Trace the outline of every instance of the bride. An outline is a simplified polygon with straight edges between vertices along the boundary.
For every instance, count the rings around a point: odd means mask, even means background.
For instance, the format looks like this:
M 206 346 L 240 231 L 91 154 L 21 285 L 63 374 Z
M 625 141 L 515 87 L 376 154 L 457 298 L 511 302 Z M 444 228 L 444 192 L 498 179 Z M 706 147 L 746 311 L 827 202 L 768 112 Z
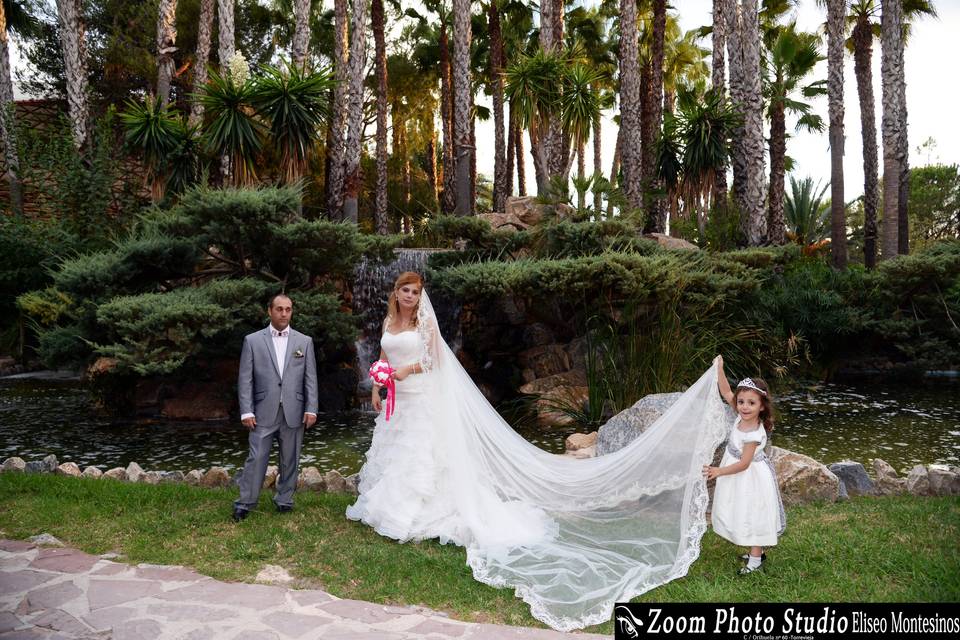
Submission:
M 359 499 L 347 509 L 346 516 L 372 526 L 380 534 L 402 542 L 436 538 L 465 547 L 474 578 L 496 587 L 512 586 L 536 617 L 553 628 L 566 631 L 610 620 L 615 601 L 625 601 L 683 575 L 698 556 L 701 537 L 705 531 L 708 496 L 701 470 L 727 433 L 724 405 L 717 391 L 717 369 L 711 368 L 662 416 L 631 444 L 609 455 L 583 460 L 547 453 L 520 437 L 485 399 L 442 338 L 420 274 L 405 271 L 395 282 L 383 328 L 381 359 L 389 361 L 396 384 L 395 411 L 388 422 L 382 410 L 378 387 L 373 389 L 373 407 L 380 412 L 359 481 Z

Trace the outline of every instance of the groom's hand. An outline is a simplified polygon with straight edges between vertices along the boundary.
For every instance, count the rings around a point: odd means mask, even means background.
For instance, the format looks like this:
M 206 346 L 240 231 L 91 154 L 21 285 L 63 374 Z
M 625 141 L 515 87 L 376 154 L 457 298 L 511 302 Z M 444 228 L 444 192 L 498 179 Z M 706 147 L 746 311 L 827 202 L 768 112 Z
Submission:
M 242 423 L 247 429 L 252 431 L 256 426 L 256 417 L 248 417 L 250 418 L 242 419 Z
M 305 428 L 308 429 L 314 425 L 317 419 L 317 416 L 311 413 L 305 413 L 303 420 Z

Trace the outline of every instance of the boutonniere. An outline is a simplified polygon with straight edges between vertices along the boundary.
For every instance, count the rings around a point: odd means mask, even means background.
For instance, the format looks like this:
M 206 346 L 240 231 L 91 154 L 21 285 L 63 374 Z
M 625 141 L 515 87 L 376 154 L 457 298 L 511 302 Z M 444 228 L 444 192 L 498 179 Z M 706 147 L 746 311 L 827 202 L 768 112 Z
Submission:
M 292 355 L 296 358 L 302 358 L 304 357 L 304 353 L 301 349 L 297 349 Z

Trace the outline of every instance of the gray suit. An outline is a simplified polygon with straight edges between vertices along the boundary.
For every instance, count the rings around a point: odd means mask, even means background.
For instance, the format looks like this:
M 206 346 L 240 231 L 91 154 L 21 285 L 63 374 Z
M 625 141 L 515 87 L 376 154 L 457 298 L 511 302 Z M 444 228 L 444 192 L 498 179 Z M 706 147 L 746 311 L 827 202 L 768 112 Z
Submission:
M 235 507 L 251 510 L 256 507 L 268 463 L 273 440 L 278 439 L 280 447 L 280 461 L 274 501 L 278 506 L 292 506 L 293 494 L 297 484 L 299 460 L 303 434 L 303 417 L 305 412 L 318 413 L 318 390 L 314 346 L 310 337 L 291 329 L 288 335 L 282 375 L 278 368 L 273 339 L 269 327 L 245 336 L 239 367 L 238 396 L 241 415 L 252 413 L 256 416 L 256 427 L 249 433 L 249 452 L 240 481 L 240 497 L 235 503 Z

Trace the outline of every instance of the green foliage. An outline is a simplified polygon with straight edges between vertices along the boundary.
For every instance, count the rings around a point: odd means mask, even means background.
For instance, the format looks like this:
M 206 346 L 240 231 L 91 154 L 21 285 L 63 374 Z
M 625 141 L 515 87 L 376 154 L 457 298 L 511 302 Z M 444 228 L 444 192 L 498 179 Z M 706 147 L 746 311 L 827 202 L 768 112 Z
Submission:
M 84 332 L 78 324 L 71 324 L 63 326 L 56 326 L 39 334 L 39 347 L 38 351 L 42 363 L 52 369 L 60 369 L 82 365 L 92 352 L 92 348 L 84 339 Z
M 73 305 L 72 297 L 53 287 L 49 287 L 45 289 L 31 291 L 17 297 L 16 303 L 20 310 L 42 325 L 49 326 L 56 324 L 68 311 Z
M 960 238 L 960 165 L 932 165 L 910 168 L 910 186 L 908 204 L 910 223 L 910 245 L 915 251 L 939 240 Z
M 784 214 L 788 229 L 788 234 L 794 241 L 803 246 L 810 245 L 821 241 L 830 235 L 830 204 L 829 199 L 824 200 L 824 196 L 829 183 L 820 188 L 819 182 L 815 187 L 812 178 L 808 177 L 798 182 L 792 174 L 790 180 L 790 193 L 786 194 L 784 210 Z
M 611 218 L 595 222 L 571 222 L 563 221 L 553 224 L 538 225 L 530 230 L 531 246 L 535 256 L 557 258 L 597 255 L 608 251 L 651 255 L 657 247 L 656 242 L 640 237 L 640 231 L 632 221 L 622 218 Z

